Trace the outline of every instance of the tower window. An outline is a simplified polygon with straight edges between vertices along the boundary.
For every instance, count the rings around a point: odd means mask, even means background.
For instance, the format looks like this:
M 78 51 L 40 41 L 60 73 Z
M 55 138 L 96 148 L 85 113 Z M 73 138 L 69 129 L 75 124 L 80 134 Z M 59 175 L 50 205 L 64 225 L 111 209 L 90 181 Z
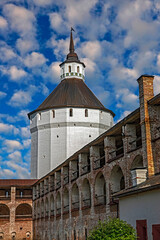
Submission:
M 54 119 L 55 117 L 55 110 L 52 110 L 52 114 L 54 115 L 52 115 Z
M 74 116 L 73 115 L 73 109 L 70 109 L 70 117 Z
M 77 71 L 79 74 L 79 66 L 77 66 Z
M 85 109 L 85 117 L 88 117 L 88 109 Z
M 41 120 L 41 113 L 39 113 L 38 116 L 38 120 Z
M 68 67 L 69 71 L 70 73 L 71 71 L 71 66 Z

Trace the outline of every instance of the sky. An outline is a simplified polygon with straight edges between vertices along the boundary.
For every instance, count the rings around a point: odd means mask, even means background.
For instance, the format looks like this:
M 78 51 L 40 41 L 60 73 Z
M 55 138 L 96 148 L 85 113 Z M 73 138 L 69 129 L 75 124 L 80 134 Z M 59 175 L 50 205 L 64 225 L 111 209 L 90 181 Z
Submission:
M 85 82 L 106 107 L 110 109 L 116 114 L 115 122 L 123 118 L 139 106 L 138 89 L 138 84 L 136 80 L 142 74 L 155 75 L 154 86 L 155 95 L 160 92 L 160 0 L 125 0 L 121 1 L 115 0 L 0 0 L 0 178 L 30 178 L 30 157 L 31 139 L 30 135 L 28 113 L 36 109 L 49 94 L 57 85 L 60 81 L 60 71 L 59 64 L 64 61 L 68 52 L 69 44 L 70 29 L 72 26 L 75 30 L 73 34 L 75 45 L 75 49 L 81 61 L 85 62 L 86 68 L 86 73 Z

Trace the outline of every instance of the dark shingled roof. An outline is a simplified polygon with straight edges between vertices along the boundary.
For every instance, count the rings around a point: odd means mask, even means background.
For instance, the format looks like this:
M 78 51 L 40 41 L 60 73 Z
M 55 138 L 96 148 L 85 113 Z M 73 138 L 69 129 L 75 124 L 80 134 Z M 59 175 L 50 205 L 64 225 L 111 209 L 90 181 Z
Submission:
M 84 81 L 80 79 L 73 78 L 71 79 L 65 79 L 61 81 L 61 82 L 53 91 L 44 101 L 36 110 L 28 114 L 30 118 L 31 114 L 35 112 L 44 110 L 49 109 L 59 108 L 66 107 L 74 107 L 87 108 L 98 109 L 109 112 L 114 116 L 114 113 L 110 110 L 106 109 L 103 105 L 96 97 L 93 93 L 87 86 L 84 82 Z

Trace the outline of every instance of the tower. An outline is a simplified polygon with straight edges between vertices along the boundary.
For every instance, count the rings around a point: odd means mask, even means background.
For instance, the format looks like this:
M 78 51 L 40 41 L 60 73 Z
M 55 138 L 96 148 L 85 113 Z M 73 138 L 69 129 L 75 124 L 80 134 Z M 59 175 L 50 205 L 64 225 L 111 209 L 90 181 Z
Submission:
M 81 62 L 75 52 L 73 38 L 71 29 L 69 52 L 65 61 L 60 64 L 61 72 L 61 81 L 59 84 L 37 109 L 29 113 L 31 137 L 31 178 L 39 178 L 45 175 L 50 171 L 55 168 L 63 162 L 70 156 L 88 143 L 93 140 L 109 128 L 113 126 L 113 119 L 114 113 L 104 107 L 102 103 L 101 103 L 87 86 L 84 81 L 85 71 L 85 64 Z

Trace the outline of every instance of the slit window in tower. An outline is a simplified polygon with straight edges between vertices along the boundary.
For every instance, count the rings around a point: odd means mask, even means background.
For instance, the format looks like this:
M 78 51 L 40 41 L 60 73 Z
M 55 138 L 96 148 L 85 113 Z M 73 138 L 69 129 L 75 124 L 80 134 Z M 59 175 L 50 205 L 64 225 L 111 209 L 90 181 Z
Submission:
M 73 109 L 70 109 L 70 117 L 74 116 L 73 115 Z
M 69 71 L 70 73 L 71 71 L 71 66 L 68 67 Z
M 41 113 L 38 113 L 38 120 L 41 120 Z
M 53 118 L 55 118 L 55 110 L 52 110 Z
M 85 117 L 88 117 L 88 109 L 85 109 Z
M 79 66 L 77 66 L 77 71 L 79 74 Z

